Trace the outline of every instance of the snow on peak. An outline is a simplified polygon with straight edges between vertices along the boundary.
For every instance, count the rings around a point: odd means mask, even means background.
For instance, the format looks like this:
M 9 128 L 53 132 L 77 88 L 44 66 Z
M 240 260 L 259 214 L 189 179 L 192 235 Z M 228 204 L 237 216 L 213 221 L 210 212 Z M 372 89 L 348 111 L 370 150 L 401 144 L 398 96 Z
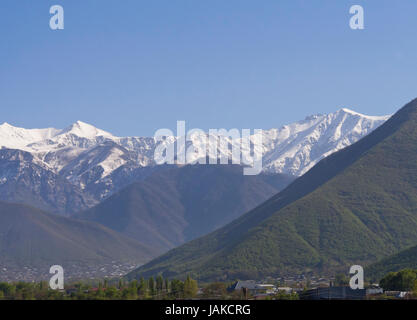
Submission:
M 90 139 L 98 137 L 112 137 L 112 134 L 109 133 L 103 130 L 97 128 L 91 125 L 81 121 L 77 121 L 65 129 L 60 133 L 60 135 L 65 134 L 73 134 L 79 137 L 84 138 Z
M 155 165 L 153 156 L 156 145 L 153 138 L 117 137 L 82 121 L 78 121 L 63 130 L 51 129 L 26 129 L 14 127 L 6 123 L 0 125 L 0 146 L 16 149 L 21 149 L 32 153 L 56 172 L 70 168 L 80 168 L 80 173 L 84 170 L 91 170 L 93 176 L 101 170 L 103 178 L 127 162 L 142 166 Z M 312 115 L 300 121 L 285 125 L 278 129 L 263 130 L 263 169 L 267 172 L 282 173 L 299 176 L 306 172 L 323 158 L 359 140 L 385 122 L 391 116 L 366 116 L 345 107 L 333 113 Z M 195 134 L 189 142 L 199 149 L 203 144 L 204 140 Z M 217 146 L 219 154 L 229 155 L 230 151 L 228 147 L 223 149 Z M 105 152 L 101 153 L 98 149 L 92 152 L 97 146 L 102 146 Z M 71 175 L 71 180 L 79 180 L 75 172 Z M 118 149 L 109 149 L 112 145 L 116 145 L 126 150 Z M 90 176 L 84 172 L 81 176 Z M 176 143 L 174 138 L 170 143 Z
M 344 107 L 344 109 L 343 107 L 340 111 L 347 113 L 349 113 L 355 115 L 361 115 L 361 116 L 363 115 L 350 109 Z
M 389 119 L 391 115 L 377 116 L 371 116 L 362 114 L 347 108 L 343 108 L 338 111 L 341 112 L 352 115 L 358 116 L 360 117 L 369 119 L 374 120 L 387 120 Z
M 0 147 L 12 148 L 16 149 L 23 148 L 27 145 L 39 141 L 49 139 L 61 131 L 53 128 L 39 129 L 27 129 L 13 126 L 6 122 L 0 126 Z
M 322 159 L 337 151 L 354 143 L 371 132 L 390 118 L 390 115 L 384 116 L 367 116 L 351 110 L 347 108 L 343 108 L 333 113 L 308 117 L 303 121 L 296 122 L 285 126 L 280 129 L 274 129 L 264 132 L 263 145 L 264 143 L 264 151 L 263 166 L 265 171 L 289 174 L 299 176 L 306 172 Z

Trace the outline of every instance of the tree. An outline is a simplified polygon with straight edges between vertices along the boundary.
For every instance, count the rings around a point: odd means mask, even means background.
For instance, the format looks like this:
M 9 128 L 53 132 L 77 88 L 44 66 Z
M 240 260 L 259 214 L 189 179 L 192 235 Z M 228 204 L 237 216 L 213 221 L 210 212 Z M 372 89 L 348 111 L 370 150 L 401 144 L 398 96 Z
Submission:
M 197 295 L 198 291 L 198 285 L 196 280 L 193 280 L 188 274 L 187 278 L 184 283 L 184 297 L 189 299 L 193 298 Z
M 217 283 L 212 283 L 207 286 L 203 289 L 203 294 L 204 298 L 219 299 L 223 299 L 227 294 L 227 287 L 225 283 L 221 282 L 215 282 Z
M 149 292 L 152 298 L 155 296 L 155 282 L 153 277 L 151 277 L 148 282 Z
M 171 281 L 171 289 L 170 294 L 171 298 L 176 298 L 180 299 L 184 297 L 184 284 L 182 281 L 174 279 L 174 280 Z
M 165 290 L 168 295 L 169 289 L 169 280 L 167 279 L 165 279 Z
M 138 297 L 138 282 L 137 280 L 133 280 L 133 281 L 129 283 L 128 290 L 127 299 L 134 300 L 136 300 Z
M 156 290 L 158 295 L 160 295 L 161 294 L 163 289 L 163 285 L 164 281 L 162 276 L 161 275 L 157 275 L 159 276 L 156 279 Z
M 96 298 L 99 299 L 103 298 L 104 297 L 103 286 L 101 282 L 99 282 L 99 283 L 96 294 Z
M 398 272 L 391 272 L 387 274 L 384 278 L 380 280 L 380 286 L 386 290 L 404 291 L 408 291 L 413 290 L 415 281 L 417 280 L 417 270 L 405 269 Z
M 119 297 L 119 292 L 116 288 L 112 286 L 112 287 L 106 289 L 105 293 L 105 297 L 109 299 L 118 299 Z
M 275 300 L 299 300 L 299 297 L 297 293 L 288 293 L 281 291 L 280 291 L 272 298 Z
M 349 284 L 349 280 L 347 276 L 345 275 L 346 274 L 340 273 L 336 275 L 335 280 L 335 285 L 338 286 L 347 286 Z
M 138 284 L 139 285 L 137 280 L 134 280 L 129 283 L 129 288 L 131 288 L 135 290 L 136 292 L 138 288 Z
M 148 294 L 148 288 L 147 283 L 143 277 L 142 276 L 139 282 L 138 289 L 138 291 L 137 289 L 138 295 L 141 299 L 142 298 L 146 299 L 148 297 L 147 292 Z
M 413 286 L 413 293 L 412 293 L 414 298 L 417 298 L 417 280 L 415 280 Z

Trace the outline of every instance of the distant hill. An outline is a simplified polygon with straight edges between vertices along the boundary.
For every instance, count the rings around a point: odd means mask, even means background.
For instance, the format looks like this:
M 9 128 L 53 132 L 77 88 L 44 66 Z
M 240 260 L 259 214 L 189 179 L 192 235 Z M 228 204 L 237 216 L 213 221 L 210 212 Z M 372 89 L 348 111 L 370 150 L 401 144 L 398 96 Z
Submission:
M 23 205 L 0 202 L 0 271 L 0 279 L 5 279 L 6 275 L 24 273 L 25 269 L 49 271 L 49 267 L 56 264 L 61 265 L 70 273 L 75 268 L 93 269 L 105 265 L 114 264 L 115 260 L 119 264 L 127 263 L 138 265 L 147 261 L 154 255 L 150 249 L 136 241 L 123 236 L 107 228 L 92 222 L 79 221 L 46 213 L 38 209 Z M 88 277 L 87 272 L 84 277 Z
M 417 269 L 417 246 L 415 246 L 383 259 L 365 268 L 365 277 L 367 280 L 378 281 L 390 272 L 397 272 L 404 269 Z
M 417 99 L 408 104 L 377 129 L 356 143 L 326 158 L 280 193 L 235 221 L 209 235 L 190 242 L 165 254 L 128 275 L 129 278 L 161 274 L 167 277 L 183 277 L 188 273 L 201 280 L 258 278 L 268 276 L 308 273 L 333 275 L 338 270 L 346 271 L 350 264 L 367 264 L 417 244 Z
M 294 177 L 278 174 L 262 174 L 255 176 L 243 176 L 243 167 L 235 165 L 190 165 L 181 167 L 175 167 L 157 171 L 146 179 L 131 185 L 92 208 L 75 217 L 97 222 L 150 246 L 159 252 L 166 251 L 185 242 L 208 233 L 225 225 L 266 200 L 277 193 L 293 181 Z

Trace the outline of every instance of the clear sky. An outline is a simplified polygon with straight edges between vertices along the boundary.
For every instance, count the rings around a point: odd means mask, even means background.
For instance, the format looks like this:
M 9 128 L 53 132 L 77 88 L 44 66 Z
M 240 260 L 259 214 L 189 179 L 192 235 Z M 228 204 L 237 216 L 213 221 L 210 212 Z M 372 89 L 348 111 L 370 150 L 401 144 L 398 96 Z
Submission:
M 52 126 L 62 128 L 79 119 L 118 135 L 153 135 L 158 128 L 175 128 L 177 120 L 187 120 L 187 128 L 272 128 L 301 119 L 311 114 L 332 112 L 344 106 L 365 114 L 378 115 L 393 113 L 404 104 L 417 96 L 417 0 L 390 1 L 382 0 L 351 1 L 337 0 L 126 0 L 0 0 L 0 122 L 31 128 Z M 354 4 L 364 5 L 365 13 L 365 30 L 350 30 L 349 25 L 349 7 Z M 62 5 L 65 11 L 65 30 L 53 31 L 49 28 L 49 7 L 56 4 Z

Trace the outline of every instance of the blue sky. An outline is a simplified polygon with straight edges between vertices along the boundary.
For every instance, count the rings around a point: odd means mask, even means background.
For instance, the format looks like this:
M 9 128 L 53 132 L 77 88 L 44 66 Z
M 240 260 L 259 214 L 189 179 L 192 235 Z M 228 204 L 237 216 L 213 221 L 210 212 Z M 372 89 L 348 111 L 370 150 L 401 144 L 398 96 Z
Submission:
M 261 0 L 257 1 L 237 0 L 105 0 L 0 0 L 0 121 L 23 127 L 64 127 L 77 120 L 85 121 L 118 135 L 152 135 L 158 128 L 175 128 L 177 120 L 187 120 L 187 128 L 272 128 L 301 119 L 310 114 L 332 112 L 342 107 L 347 107 L 366 114 L 377 115 L 392 113 L 417 95 L 417 43 L 414 38 L 417 31 L 417 2 L 413 0 L 392 1 L 378 0 L 357 1 L 329 0 Z M 49 7 L 56 4 L 63 5 L 65 12 L 65 31 L 52 31 L 49 27 Z M 364 5 L 365 13 L 365 30 L 352 31 L 349 27 L 349 7 L 354 4 Z

